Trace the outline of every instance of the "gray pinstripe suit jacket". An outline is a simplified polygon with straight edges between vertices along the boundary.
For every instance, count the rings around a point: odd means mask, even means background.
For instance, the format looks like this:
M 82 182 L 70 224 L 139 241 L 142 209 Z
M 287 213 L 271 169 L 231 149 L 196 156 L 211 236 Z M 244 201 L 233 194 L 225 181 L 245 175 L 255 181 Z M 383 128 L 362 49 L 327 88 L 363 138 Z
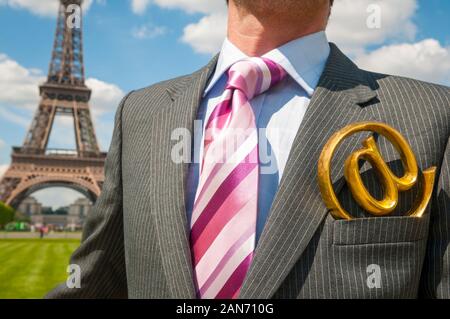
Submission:
M 240 298 L 403 298 L 430 297 L 450 298 L 450 101 L 449 88 L 398 77 L 372 73 L 359 69 L 332 44 L 330 57 L 293 145 L 284 175 L 258 246 L 255 257 L 241 291 Z M 195 73 L 130 93 L 122 102 L 117 112 L 113 138 L 106 164 L 106 178 L 102 193 L 85 226 L 82 245 L 72 256 L 71 263 L 80 265 L 82 272 L 81 289 L 69 289 L 62 285 L 47 295 L 52 298 L 195 298 L 195 292 L 188 239 L 188 228 L 185 207 L 185 179 L 187 164 L 176 164 L 171 161 L 171 132 L 177 128 L 192 128 L 202 92 L 217 62 L 214 58 L 208 65 Z M 333 220 L 321 199 L 317 182 L 317 161 L 323 146 L 333 133 L 350 123 L 369 120 L 384 122 L 399 130 L 411 144 L 421 170 L 437 165 L 438 174 L 432 202 L 425 217 L 419 219 L 401 216 L 411 205 L 417 188 L 402 195 L 395 217 L 368 218 L 353 201 L 343 179 L 343 164 L 348 154 L 360 148 L 363 136 L 356 136 L 348 140 L 335 156 L 333 178 L 341 202 L 353 215 L 361 217 L 352 221 Z M 402 169 L 397 152 L 382 138 L 378 138 L 380 148 L 391 168 L 400 174 Z M 371 166 L 363 165 L 362 170 L 365 184 L 372 193 L 380 196 L 381 190 Z M 382 287 L 370 289 L 367 284 L 367 267 L 372 264 L 380 265 Z

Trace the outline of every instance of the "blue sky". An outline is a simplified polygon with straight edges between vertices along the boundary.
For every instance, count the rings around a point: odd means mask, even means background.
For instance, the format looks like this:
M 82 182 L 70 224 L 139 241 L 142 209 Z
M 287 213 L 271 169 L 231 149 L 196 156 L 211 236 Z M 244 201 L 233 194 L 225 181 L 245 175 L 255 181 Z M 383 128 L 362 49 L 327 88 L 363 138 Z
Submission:
M 120 98 L 128 91 L 194 71 L 204 65 L 219 48 L 225 33 L 226 10 L 222 0 L 90 0 L 84 15 L 84 53 L 87 79 L 94 92 L 92 106 L 97 133 L 102 149 L 108 149 L 115 109 Z M 329 38 L 335 42 L 359 64 L 368 69 L 413 77 L 446 85 L 450 85 L 450 39 L 448 14 L 450 10 L 450 1 L 444 0 L 337 0 L 328 30 Z M 9 162 L 10 147 L 22 143 L 38 101 L 37 85 L 45 77 L 50 57 L 55 26 L 55 0 L 0 0 L 0 176 Z M 372 4 L 377 4 L 381 10 L 381 28 L 370 31 L 365 24 L 368 15 L 367 8 Z M 55 130 L 53 145 L 60 147 L 69 142 L 66 137 L 67 123 L 62 122 Z
M 199 14 L 187 14 L 180 10 L 174 10 L 162 9 L 157 6 L 153 6 L 143 15 L 132 14 L 128 1 L 113 0 L 103 5 L 93 5 L 84 16 L 84 46 L 86 70 L 88 75 L 114 83 L 126 91 L 140 87 L 185 73 L 189 73 L 208 61 L 208 56 L 196 54 L 190 47 L 179 40 L 182 34 L 184 26 L 199 19 Z M 0 7 L 0 45 L 0 50 L 26 67 L 37 68 L 46 71 L 50 56 L 55 26 L 54 18 L 36 16 L 28 11 L 15 9 L 7 7 Z M 161 26 L 165 28 L 164 34 L 152 38 L 140 39 L 132 36 L 133 30 L 144 25 L 155 26 Z

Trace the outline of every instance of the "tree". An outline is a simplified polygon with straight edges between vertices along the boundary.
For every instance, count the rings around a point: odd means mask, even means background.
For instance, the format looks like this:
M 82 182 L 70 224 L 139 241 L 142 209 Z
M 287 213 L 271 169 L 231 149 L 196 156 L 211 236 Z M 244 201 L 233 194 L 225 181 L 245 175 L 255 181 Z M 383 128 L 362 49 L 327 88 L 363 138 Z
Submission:
M 4 229 L 2 228 L 8 223 L 14 220 L 15 212 L 15 211 L 13 208 L 6 204 L 0 201 L 0 229 Z

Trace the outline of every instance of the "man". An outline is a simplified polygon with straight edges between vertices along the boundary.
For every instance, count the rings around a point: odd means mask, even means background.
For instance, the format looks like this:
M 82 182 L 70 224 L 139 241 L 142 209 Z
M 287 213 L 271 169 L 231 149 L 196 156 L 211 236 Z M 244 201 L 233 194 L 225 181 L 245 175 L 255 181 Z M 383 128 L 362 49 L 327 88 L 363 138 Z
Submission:
M 69 289 L 63 285 L 49 294 L 50 298 L 196 298 L 450 298 L 450 143 L 450 102 L 448 88 L 414 80 L 368 72 L 359 69 L 333 44 L 329 44 L 324 33 L 332 3 L 327 0 L 230 0 L 229 5 L 228 37 L 219 56 L 195 73 L 132 92 L 123 100 L 117 112 L 114 134 L 106 165 L 106 178 L 102 193 L 85 227 L 82 245 L 72 256 L 71 263 L 81 266 L 81 289 Z M 400 131 L 410 144 L 421 170 L 437 166 L 435 189 L 425 215 L 419 218 L 404 215 L 412 207 L 418 187 L 401 194 L 394 216 L 372 217 L 356 204 L 343 178 L 343 165 L 348 155 L 359 149 L 364 136 L 355 136 L 344 143 L 335 157 L 333 179 L 340 200 L 354 220 L 334 219 L 322 200 L 317 180 L 317 165 L 321 151 L 330 137 L 345 126 L 362 121 L 374 121 L 387 124 Z M 192 132 L 192 164 L 177 161 L 178 130 L 184 128 Z M 385 138 L 378 137 L 378 146 L 390 168 L 401 177 L 402 171 L 400 156 Z M 379 199 L 383 194 L 375 168 L 365 164 L 361 169 L 362 178 L 370 193 Z M 222 152 L 234 130 L 239 130 L 241 140 L 229 155 Z M 202 121 L 202 126 L 194 125 L 196 119 Z

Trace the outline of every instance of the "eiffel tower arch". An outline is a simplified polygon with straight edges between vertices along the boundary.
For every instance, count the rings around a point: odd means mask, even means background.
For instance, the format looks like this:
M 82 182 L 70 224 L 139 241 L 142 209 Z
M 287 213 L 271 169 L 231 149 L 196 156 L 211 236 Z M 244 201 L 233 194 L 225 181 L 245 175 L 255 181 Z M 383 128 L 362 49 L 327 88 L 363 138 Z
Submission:
M 54 43 L 48 74 L 47 81 L 39 87 L 40 97 L 40 102 L 22 146 L 13 148 L 11 158 L 11 164 L 0 182 L 0 200 L 16 208 L 22 200 L 35 191 L 45 188 L 57 186 L 62 186 L 74 189 L 86 195 L 90 200 L 95 201 L 100 194 L 104 178 L 104 165 L 106 153 L 100 151 L 92 122 L 89 104 L 91 91 L 85 84 L 83 56 L 82 27 L 66 23 L 74 17 L 70 5 L 81 5 L 82 0 L 60 0 Z M 57 116 L 70 116 L 73 120 L 75 132 L 76 146 L 75 150 L 51 149 L 47 147 L 52 127 Z

